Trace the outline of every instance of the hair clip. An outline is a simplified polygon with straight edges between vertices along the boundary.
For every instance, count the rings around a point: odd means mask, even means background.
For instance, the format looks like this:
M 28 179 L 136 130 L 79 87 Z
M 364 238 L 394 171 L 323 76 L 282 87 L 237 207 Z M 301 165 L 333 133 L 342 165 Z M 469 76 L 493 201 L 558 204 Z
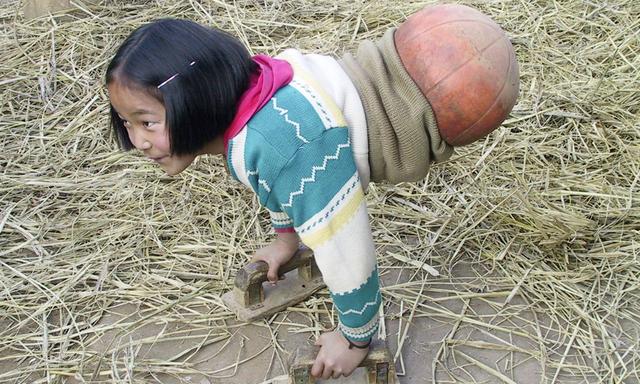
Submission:
M 167 79 L 157 86 L 157 89 L 159 89 L 166 84 L 172 80 L 180 74 L 179 72 L 175 74 Z M 195 61 L 192 61 L 189 65 L 189 66 L 193 66 L 195 63 Z

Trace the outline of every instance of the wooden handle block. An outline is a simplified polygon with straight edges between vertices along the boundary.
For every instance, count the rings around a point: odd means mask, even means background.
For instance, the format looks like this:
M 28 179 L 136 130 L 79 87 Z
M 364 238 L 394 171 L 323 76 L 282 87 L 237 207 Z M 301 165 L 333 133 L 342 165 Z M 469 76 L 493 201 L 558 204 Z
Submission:
M 236 295 L 239 302 L 246 308 L 262 303 L 264 300 L 264 290 L 262 286 L 263 282 L 267 281 L 268 266 L 266 262 L 260 261 L 259 262 L 247 264 L 244 268 L 240 270 L 236 276 L 234 283 Z M 308 280 L 321 276 L 314 259 L 312 251 L 308 249 L 301 249 L 286 263 L 280 267 L 278 274 L 283 275 L 297 268 L 299 276 L 303 279 Z
M 370 347 L 369 353 L 365 359 L 358 366 L 367 369 L 367 378 L 369 384 L 392 384 L 397 383 L 394 364 L 385 342 L 381 340 L 374 340 Z M 311 374 L 311 369 L 320 347 L 310 346 L 304 346 L 298 348 L 293 358 L 293 361 L 290 367 L 290 379 L 293 384 L 315 384 L 315 379 Z

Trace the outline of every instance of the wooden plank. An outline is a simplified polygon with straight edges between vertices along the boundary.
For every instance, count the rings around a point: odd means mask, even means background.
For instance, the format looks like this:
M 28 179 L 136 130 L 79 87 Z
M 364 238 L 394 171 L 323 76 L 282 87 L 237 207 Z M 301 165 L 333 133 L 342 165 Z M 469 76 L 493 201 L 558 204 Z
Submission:
M 348 378 L 341 378 L 335 381 L 346 384 L 398 384 L 398 379 L 395 370 L 395 366 L 392 358 L 385 341 L 373 339 L 368 355 L 360 364 L 358 369 Z M 326 381 L 318 380 L 309 375 L 318 352 L 319 346 L 303 345 L 298 348 L 292 358 L 290 366 L 290 381 L 294 384 L 313 384 Z M 364 367 L 364 371 L 359 369 Z
M 310 280 L 303 279 L 298 275 L 298 270 L 294 270 L 285 275 L 285 279 L 278 281 L 276 287 L 267 282 L 263 284 L 264 294 L 264 302 L 247 308 L 242 303 L 241 297 L 246 293 L 235 287 L 232 291 L 225 293 L 222 297 L 223 301 L 227 307 L 235 313 L 239 320 L 244 321 L 254 321 L 265 317 L 283 310 L 300 302 L 306 299 L 318 290 L 325 287 L 325 285 L 321 277 Z

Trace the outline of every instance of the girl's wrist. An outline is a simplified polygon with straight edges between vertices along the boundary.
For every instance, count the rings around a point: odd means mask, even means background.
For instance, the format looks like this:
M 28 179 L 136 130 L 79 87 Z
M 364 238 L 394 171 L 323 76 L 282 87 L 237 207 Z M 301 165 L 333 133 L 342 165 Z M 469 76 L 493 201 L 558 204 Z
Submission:
M 284 243 L 288 246 L 297 248 L 299 245 L 300 240 L 298 234 L 294 232 L 280 232 L 282 233 L 277 233 L 277 236 L 276 241 L 279 241 Z
M 360 349 L 368 349 L 371 343 L 372 339 L 370 339 L 367 341 L 351 341 L 350 339 L 346 339 L 349 344 L 348 348 L 351 349 L 355 348 Z
M 348 349 L 355 349 L 353 348 L 360 349 L 368 349 L 371 344 L 372 340 L 372 338 L 371 338 L 367 340 L 359 341 L 355 341 L 351 340 L 345 335 L 341 332 L 340 331 L 341 334 L 348 344 Z

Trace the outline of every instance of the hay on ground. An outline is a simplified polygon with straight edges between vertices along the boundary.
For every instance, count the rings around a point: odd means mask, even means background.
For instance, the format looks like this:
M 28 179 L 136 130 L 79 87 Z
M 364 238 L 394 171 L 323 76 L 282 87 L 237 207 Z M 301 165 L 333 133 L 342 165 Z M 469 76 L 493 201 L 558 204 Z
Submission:
M 241 325 L 231 326 L 233 317 L 219 299 L 231 286 L 235 272 L 271 237 L 268 220 L 249 191 L 230 181 L 219 158 L 204 158 L 178 177 L 168 178 L 138 155 L 119 152 L 108 129 L 108 102 L 102 76 L 115 48 L 136 26 L 161 17 L 184 17 L 234 33 L 254 52 L 274 54 L 287 47 L 335 55 L 354 48 L 360 40 L 377 37 L 429 2 L 302 0 L 226 2 L 208 1 L 106 1 L 94 6 L 75 2 L 75 12 L 26 21 L 15 1 L 2 2 L 0 36 L 0 346 L 0 382 L 77 382 L 153 380 L 165 375 L 182 380 L 198 373 L 212 380 L 229 380 L 258 354 L 268 350 L 274 366 L 286 366 L 286 353 L 277 340 L 287 331 L 312 337 L 331 326 L 333 312 L 326 291 L 287 312 L 307 319 L 264 322 L 275 343 L 265 350 L 231 359 L 213 370 L 198 365 L 197 353 L 210 344 L 225 349 Z M 520 65 L 521 95 L 510 119 L 486 139 L 457 151 L 449 162 L 435 166 L 424 183 L 371 186 L 368 200 L 383 281 L 385 327 L 398 329 L 392 335 L 399 372 L 418 368 L 406 365 L 408 329 L 426 318 L 452 326 L 427 364 L 429 375 L 440 382 L 477 381 L 472 372 L 483 372 L 488 382 L 516 382 L 519 365 L 534 360 L 541 382 L 640 382 L 640 95 L 640 9 L 632 0 L 590 1 L 495 1 L 467 1 L 499 22 L 512 39 Z M 195 345 L 181 354 L 148 359 L 140 351 L 150 345 L 194 338 Z M 103 322 L 122 303 L 139 308 L 138 316 L 113 323 Z M 136 339 L 130 335 L 147 325 L 164 325 L 160 333 Z M 119 343 L 95 347 L 107 334 Z M 497 353 L 502 357 L 488 363 L 481 353 Z M 454 310 L 446 304 L 455 300 L 465 304 Z M 470 337 L 471 331 L 483 333 L 485 341 Z

